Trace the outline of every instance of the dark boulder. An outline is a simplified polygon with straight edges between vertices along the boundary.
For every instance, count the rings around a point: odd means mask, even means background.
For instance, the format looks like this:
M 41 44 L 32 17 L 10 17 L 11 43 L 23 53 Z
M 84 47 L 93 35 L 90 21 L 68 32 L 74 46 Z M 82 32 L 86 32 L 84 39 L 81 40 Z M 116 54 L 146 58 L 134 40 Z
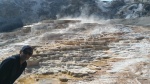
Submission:
M 10 32 L 18 28 L 19 28 L 23 27 L 23 23 L 21 19 L 19 18 L 12 18 L 8 19 L 0 19 L 0 32 Z

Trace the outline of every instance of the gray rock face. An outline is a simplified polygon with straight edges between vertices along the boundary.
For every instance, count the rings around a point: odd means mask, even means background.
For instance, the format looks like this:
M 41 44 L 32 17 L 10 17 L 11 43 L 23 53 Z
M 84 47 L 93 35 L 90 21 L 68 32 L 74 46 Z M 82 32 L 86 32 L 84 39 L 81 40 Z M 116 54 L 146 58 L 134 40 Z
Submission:
M 130 3 L 132 4 L 128 4 L 124 6 L 119 10 L 117 14 L 118 14 L 120 18 L 126 18 L 127 19 L 132 18 L 136 18 L 144 16 L 149 16 L 150 14 L 150 9 L 149 11 L 150 5 L 149 3 Z

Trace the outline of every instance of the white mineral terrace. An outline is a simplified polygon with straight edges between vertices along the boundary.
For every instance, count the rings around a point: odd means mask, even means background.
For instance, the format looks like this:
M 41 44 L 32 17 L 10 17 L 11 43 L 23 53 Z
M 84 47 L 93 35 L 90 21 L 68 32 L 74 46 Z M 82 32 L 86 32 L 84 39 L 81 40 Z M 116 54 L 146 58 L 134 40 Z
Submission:
M 61 84 L 62 82 L 65 84 L 148 84 L 150 81 L 149 77 L 150 71 L 149 65 L 150 65 L 150 33 L 149 29 L 143 28 L 136 26 L 127 26 L 119 24 L 106 24 L 99 22 L 88 23 L 83 21 L 77 20 L 48 20 L 39 23 L 23 27 L 24 31 L 27 30 L 31 30 L 28 32 L 24 32 L 25 36 L 20 36 L 16 33 L 18 36 L 17 41 L 1 46 L 0 49 L 1 49 L 0 54 L 2 58 L 5 58 L 12 54 L 17 54 L 22 45 L 30 45 L 34 47 L 34 55 L 28 61 L 28 66 L 25 72 L 16 82 L 16 84 Z M 11 39 L 6 39 L 9 40 Z

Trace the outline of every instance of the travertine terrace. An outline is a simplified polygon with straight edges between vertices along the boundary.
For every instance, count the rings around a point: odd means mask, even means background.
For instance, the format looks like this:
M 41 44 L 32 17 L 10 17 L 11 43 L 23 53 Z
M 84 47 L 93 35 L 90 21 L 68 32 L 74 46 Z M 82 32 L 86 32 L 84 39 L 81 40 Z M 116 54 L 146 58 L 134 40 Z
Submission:
M 16 84 L 146 84 L 150 83 L 150 41 L 150 29 L 139 26 L 126 25 L 118 24 L 107 24 L 100 22 L 87 23 L 80 20 L 47 20 L 32 25 L 26 26 L 19 30 L 17 30 L 23 33 L 14 32 L 7 35 L 4 32 L 3 37 L 5 36 L 5 38 L 9 35 L 13 35 L 17 40 L 10 44 L 0 47 L 8 49 L 11 53 L 3 49 L 2 49 L 4 54 L 3 58 L 5 58 L 4 56 L 17 53 L 22 45 L 27 45 L 29 44 L 34 47 L 34 55 L 28 61 L 28 66 L 24 73 L 16 82 Z M 18 35 L 19 33 L 20 37 Z M 6 39 L 9 40 L 9 38 Z

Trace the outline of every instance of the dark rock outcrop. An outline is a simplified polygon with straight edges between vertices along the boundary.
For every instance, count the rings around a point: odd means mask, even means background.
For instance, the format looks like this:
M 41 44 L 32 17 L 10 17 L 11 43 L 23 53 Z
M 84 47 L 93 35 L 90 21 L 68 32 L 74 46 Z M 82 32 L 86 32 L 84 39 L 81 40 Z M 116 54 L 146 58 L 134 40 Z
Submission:
M 23 23 L 21 19 L 17 18 L 10 18 L 12 19 L 7 19 L 3 20 L 5 19 L 0 20 L 0 32 L 8 32 L 13 31 L 13 30 L 18 28 L 23 27 Z

